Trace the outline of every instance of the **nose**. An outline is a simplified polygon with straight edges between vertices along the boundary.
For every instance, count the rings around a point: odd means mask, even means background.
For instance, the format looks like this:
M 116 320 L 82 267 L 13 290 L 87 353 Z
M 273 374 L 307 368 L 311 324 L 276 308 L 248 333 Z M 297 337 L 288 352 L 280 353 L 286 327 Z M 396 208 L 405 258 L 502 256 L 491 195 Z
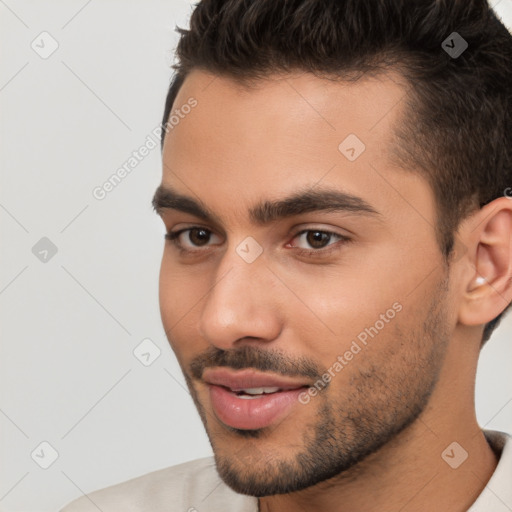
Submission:
M 244 261 L 235 250 L 231 249 L 224 254 L 222 262 L 218 265 L 211 288 L 204 301 L 199 322 L 199 330 L 204 339 L 219 349 L 227 350 L 241 346 L 249 340 L 260 343 L 271 342 L 277 338 L 281 330 L 281 322 L 280 315 L 282 311 L 275 292 L 276 288 L 275 276 L 267 267 L 262 255 L 251 263 Z

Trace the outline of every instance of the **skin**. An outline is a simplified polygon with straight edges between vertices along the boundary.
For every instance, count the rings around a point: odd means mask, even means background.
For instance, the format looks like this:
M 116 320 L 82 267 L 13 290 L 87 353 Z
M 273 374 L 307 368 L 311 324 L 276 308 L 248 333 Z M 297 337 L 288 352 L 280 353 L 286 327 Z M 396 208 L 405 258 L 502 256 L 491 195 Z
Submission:
M 184 249 L 197 250 L 196 256 L 181 252 L 166 239 L 160 274 L 160 305 L 163 324 L 207 431 L 221 477 L 238 492 L 259 496 L 260 511 L 343 510 L 422 512 L 466 510 L 479 495 L 498 463 L 475 418 L 474 383 L 483 325 L 501 312 L 512 298 L 510 240 L 512 229 L 512 202 L 503 196 L 470 216 L 460 225 L 456 244 L 463 249 L 448 268 L 435 237 L 435 203 L 431 188 L 418 173 L 393 166 L 390 155 L 393 127 L 404 113 L 402 100 L 408 91 L 398 76 L 389 74 L 350 83 L 332 82 L 304 73 L 274 75 L 247 90 L 228 78 L 193 69 L 180 90 L 174 109 L 195 97 L 199 104 L 168 133 L 164 142 L 162 184 L 205 204 L 217 217 L 213 222 L 170 208 L 158 209 L 167 231 L 198 227 L 208 230 L 205 239 L 186 231 L 179 238 Z M 289 375 L 300 359 L 323 373 L 350 348 L 352 341 L 397 302 L 402 309 L 306 405 L 296 404 L 282 421 L 252 433 L 228 428 L 215 416 L 205 383 L 193 376 L 190 364 L 215 365 L 210 355 L 221 350 L 231 355 L 227 363 L 258 367 L 258 353 L 277 375 Z M 299 191 L 329 187 L 361 197 L 379 214 L 313 211 L 263 225 L 254 224 L 247 213 L 258 201 L 279 199 Z M 337 148 L 350 132 L 363 141 L 367 149 L 350 163 Z M 455 440 L 469 455 L 457 469 L 452 469 L 440 455 Z M 235 248 L 250 235 L 264 250 L 251 264 L 243 260 Z M 349 238 L 348 242 L 335 236 L 315 247 L 313 236 L 297 235 L 302 229 L 335 233 Z

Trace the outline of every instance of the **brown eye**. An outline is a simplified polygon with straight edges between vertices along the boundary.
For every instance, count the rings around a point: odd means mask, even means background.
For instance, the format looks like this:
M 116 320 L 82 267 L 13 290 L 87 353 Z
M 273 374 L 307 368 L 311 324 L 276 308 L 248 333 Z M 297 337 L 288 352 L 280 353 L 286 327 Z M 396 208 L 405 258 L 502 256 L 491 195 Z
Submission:
M 331 238 L 331 234 L 325 233 L 327 232 L 309 230 L 307 233 L 306 240 L 312 247 L 317 249 L 322 248 L 329 242 Z
M 312 258 L 320 258 L 330 256 L 335 252 L 341 250 L 348 243 L 353 241 L 350 237 L 337 233 L 326 230 L 314 229 L 305 229 L 297 233 L 292 240 L 292 242 L 287 244 L 286 247 L 291 247 L 296 255 Z M 293 242 L 298 239 L 300 242 Z
M 210 235 L 208 231 L 202 228 L 193 228 L 189 230 L 189 240 L 195 245 L 201 246 L 208 242 L 210 238 Z
M 165 238 L 169 240 L 181 250 L 193 252 L 195 247 L 201 247 L 208 246 L 208 242 L 210 241 L 213 234 L 210 230 L 199 226 L 170 232 L 165 235 Z M 188 236 L 184 235 L 188 232 Z

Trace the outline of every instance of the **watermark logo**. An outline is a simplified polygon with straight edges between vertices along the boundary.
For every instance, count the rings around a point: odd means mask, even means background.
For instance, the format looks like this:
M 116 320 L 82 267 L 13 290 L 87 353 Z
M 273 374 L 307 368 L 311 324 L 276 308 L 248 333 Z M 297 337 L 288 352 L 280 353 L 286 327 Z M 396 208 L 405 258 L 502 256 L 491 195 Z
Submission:
M 247 237 L 237 246 L 236 251 L 238 255 L 248 263 L 252 263 L 262 254 L 263 250 L 261 246 L 252 236 Z
M 134 356 L 145 366 L 149 366 L 155 362 L 161 354 L 160 348 L 149 338 L 145 338 L 133 351 Z
M 339 144 L 338 149 L 341 154 L 351 162 L 355 161 L 365 150 L 365 144 L 354 134 L 350 134 Z
M 441 457 L 452 469 L 456 469 L 464 463 L 468 457 L 468 453 L 458 442 L 454 441 L 442 452 Z
M 50 239 L 46 237 L 42 237 L 32 248 L 32 252 L 42 263 L 46 263 L 52 259 L 58 251 L 57 247 Z
M 442 43 L 442 47 L 445 52 L 451 57 L 455 59 L 459 57 L 468 47 L 468 43 L 461 35 L 456 32 L 452 32 Z
M 31 48 L 38 54 L 41 59 L 47 59 L 58 49 L 59 45 L 57 41 L 52 35 L 45 31 L 42 31 L 31 43 Z
M 59 455 L 56 449 L 47 441 L 43 441 L 32 451 L 31 456 L 35 463 L 43 469 L 47 469 L 58 459 Z

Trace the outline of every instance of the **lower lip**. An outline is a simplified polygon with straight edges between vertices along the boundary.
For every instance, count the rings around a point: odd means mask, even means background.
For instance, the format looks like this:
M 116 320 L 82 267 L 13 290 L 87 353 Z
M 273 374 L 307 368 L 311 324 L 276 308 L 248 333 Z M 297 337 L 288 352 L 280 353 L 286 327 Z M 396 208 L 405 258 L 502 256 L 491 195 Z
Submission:
M 223 387 L 215 385 L 209 385 L 210 396 L 215 413 L 219 420 L 226 425 L 237 429 L 254 430 L 263 428 L 269 426 L 278 420 L 283 418 L 298 401 L 299 395 L 304 391 L 304 387 L 296 389 L 277 392 L 270 394 L 264 394 L 260 397 L 251 399 L 241 398 L 234 393 Z

